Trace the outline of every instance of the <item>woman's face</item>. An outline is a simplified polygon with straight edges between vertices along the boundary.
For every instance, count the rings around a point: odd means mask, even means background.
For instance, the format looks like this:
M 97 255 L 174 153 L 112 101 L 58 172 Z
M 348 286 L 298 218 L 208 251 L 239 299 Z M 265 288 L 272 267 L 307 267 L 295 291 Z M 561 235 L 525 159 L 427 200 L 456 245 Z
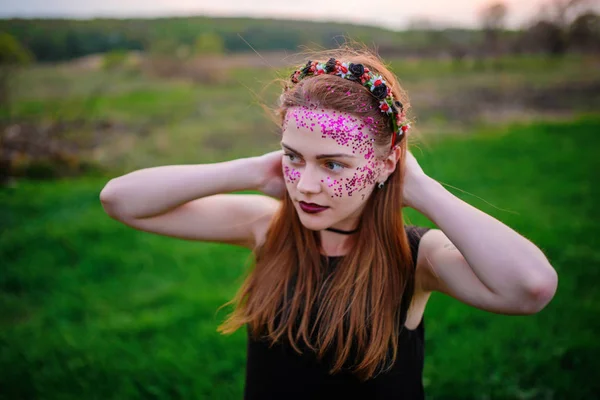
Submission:
M 283 125 L 282 146 L 284 152 L 282 167 L 287 189 L 303 225 L 311 230 L 320 230 L 334 226 L 340 229 L 353 229 L 368 199 L 380 177 L 383 167 L 383 161 L 376 159 L 374 144 L 370 127 L 371 122 L 368 118 L 364 120 L 351 114 L 322 108 L 294 107 L 288 109 Z

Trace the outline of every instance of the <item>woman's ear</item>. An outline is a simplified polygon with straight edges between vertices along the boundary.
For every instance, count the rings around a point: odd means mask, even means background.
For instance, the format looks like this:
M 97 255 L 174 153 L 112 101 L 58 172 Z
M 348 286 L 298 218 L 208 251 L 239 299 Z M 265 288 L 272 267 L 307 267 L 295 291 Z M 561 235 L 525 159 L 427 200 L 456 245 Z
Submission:
M 384 163 L 383 168 L 381 175 L 382 175 L 383 181 L 387 180 L 390 175 L 396 170 L 397 164 L 401 157 L 402 149 L 399 145 L 394 147 L 394 148 L 383 162 Z

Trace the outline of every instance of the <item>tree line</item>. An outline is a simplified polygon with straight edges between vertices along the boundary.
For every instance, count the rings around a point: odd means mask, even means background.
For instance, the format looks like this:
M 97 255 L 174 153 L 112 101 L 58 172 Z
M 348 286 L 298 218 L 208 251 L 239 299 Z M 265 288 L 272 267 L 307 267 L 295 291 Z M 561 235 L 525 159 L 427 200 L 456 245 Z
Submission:
M 519 29 L 507 29 L 505 21 L 510 9 L 501 1 L 489 5 L 480 12 L 480 29 L 436 28 L 433 24 L 417 23 L 402 31 L 394 31 L 373 27 L 336 23 L 244 18 L 183 17 L 178 18 L 69 20 L 65 19 L 0 19 L 0 33 L 13 37 L 38 62 L 53 62 L 73 59 L 91 54 L 131 50 L 174 55 L 208 52 L 214 53 L 259 52 L 283 50 L 297 52 L 304 46 L 330 48 L 348 37 L 378 48 L 381 55 L 436 56 L 447 54 L 454 57 L 526 53 L 563 54 L 570 51 L 587 52 L 600 52 L 600 17 L 586 0 L 547 0 L 543 8 L 531 22 Z

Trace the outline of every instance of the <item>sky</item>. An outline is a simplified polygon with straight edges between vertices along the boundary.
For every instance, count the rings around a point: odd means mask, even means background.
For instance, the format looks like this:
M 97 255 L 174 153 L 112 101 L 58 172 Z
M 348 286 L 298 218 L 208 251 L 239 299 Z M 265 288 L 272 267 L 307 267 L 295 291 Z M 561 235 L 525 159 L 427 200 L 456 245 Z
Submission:
M 199 15 L 267 17 L 347 22 L 368 25 L 377 25 L 392 29 L 402 29 L 415 20 L 426 20 L 442 26 L 478 27 L 478 12 L 491 0 L 322 0 L 199 0 L 0 0 L 0 18 L 21 17 L 61 17 L 82 18 L 105 17 L 145 17 Z M 520 27 L 531 19 L 539 8 L 539 3 L 543 0 L 504 0 L 509 8 L 507 22 L 509 27 Z

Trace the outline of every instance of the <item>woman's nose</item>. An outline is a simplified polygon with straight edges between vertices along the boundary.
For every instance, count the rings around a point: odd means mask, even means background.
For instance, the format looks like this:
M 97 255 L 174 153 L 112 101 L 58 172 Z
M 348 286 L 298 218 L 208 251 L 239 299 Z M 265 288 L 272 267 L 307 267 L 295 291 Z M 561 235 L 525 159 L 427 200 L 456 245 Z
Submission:
M 302 193 L 309 193 L 313 194 L 320 193 L 321 189 L 321 183 L 320 178 L 317 172 L 313 167 L 306 166 L 300 176 L 297 186 L 297 190 Z

